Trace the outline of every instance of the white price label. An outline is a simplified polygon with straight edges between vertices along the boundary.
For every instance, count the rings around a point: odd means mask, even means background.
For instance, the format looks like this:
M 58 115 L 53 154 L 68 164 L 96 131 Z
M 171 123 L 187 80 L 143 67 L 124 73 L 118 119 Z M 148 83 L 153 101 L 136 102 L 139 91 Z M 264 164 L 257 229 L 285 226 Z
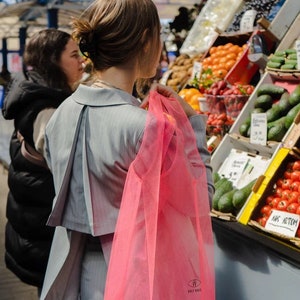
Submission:
M 267 120 L 266 113 L 252 113 L 251 116 L 251 128 L 250 139 L 250 143 L 264 145 L 266 145 L 267 141 Z
M 198 62 L 194 62 L 193 66 L 192 75 L 192 79 L 196 78 L 199 79 L 200 79 L 202 72 L 202 63 Z
M 295 237 L 297 230 L 299 226 L 300 219 L 300 215 L 296 214 L 289 213 L 284 211 L 272 210 L 271 214 L 268 219 L 265 226 L 265 229 L 287 236 L 291 237 Z
M 240 33 L 249 32 L 253 31 L 255 19 L 257 12 L 256 10 L 247 10 L 243 15 L 240 24 Z

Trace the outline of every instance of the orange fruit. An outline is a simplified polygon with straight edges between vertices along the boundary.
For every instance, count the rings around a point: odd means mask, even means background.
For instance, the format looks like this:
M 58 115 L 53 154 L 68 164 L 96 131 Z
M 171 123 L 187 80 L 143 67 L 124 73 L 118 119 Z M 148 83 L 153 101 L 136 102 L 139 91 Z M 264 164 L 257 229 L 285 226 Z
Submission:
M 228 48 L 228 49 L 231 53 L 235 53 L 237 55 L 240 51 L 240 46 L 236 45 L 234 45 Z
M 233 47 L 233 44 L 229 42 L 230 43 L 226 43 L 224 46 L 224 49 L 229 49 L 232 45 Z
M 190 99 L 189 104 L 192 105 L 198 105 L 199 107 L 199 96 L 200 98 L 202 94 L 200 92 L 197 94 L 193 95 Z
M 237 55 L 236 53 L 232 52 L 231 52 L 227 54 L 226 57 L 228 60 L 232 59 L 236 59 Z
M 197 95 L 201 92 L 198 89 L 194 88 L 190 88 L 185 92 L 185 96 L 184 98 L 188 103 L 192 97 L 192 96 Z
M 225 63 L 225 69 L 228 70 L 229 70 L 235 65 L 236 61 L 236 60 L 231 59 L 229 60 Z
M 222 79 L 227 75 L 228 71 L 225 69 L 217 68 L 219 69 L 214 70 L 213 72 L 214 76 L 219 77 L 217 78 L 222 78 Z
M 210 55 L 214 53 L 215 51 L 216 53 L 217 47 L 213 46 L 212 46 L 209 51 L 209 53 Z

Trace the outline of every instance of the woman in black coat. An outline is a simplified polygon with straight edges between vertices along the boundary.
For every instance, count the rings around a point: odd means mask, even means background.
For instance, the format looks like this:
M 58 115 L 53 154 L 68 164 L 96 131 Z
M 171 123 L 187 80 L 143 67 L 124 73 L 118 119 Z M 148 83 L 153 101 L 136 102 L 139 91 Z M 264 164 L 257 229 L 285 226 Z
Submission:
M 68 33 L 55 29 L 45 29 L 33 35 L 26 46 L 24 54 L 24 61 L 27 71 L 16 76 L 13 81 L 5 98 L 2 112 L 5 119 L 14 119 L 14 130 L 10 143 L 10 156 L 11 160 L 9 168 L 8 181 L 9 190 L 6 215 L 8 219 L 5 232 L 5 258 L 6 266 L 25 283 L 41 288 L 43 283 L 54 230 L 45 225 L 52 208 L 52 203 L 54 196 L 54 187 L 51 173 L 46 164 L 43 155 L 44 128 L 55 109 L 72 93 L 82 76 L 83 72 L 83 60 L 79 53 L 78 46 Z

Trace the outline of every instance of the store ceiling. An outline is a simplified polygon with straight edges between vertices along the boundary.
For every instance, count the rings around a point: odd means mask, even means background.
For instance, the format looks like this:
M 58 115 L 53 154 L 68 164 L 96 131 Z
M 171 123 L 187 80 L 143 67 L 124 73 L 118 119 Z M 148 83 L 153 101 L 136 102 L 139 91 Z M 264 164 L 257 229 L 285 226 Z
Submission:
M 48 25 L 47 14 L 48 8 L 59 8 L 58 15 L 59 28 L 69 30 L 69 24 L 73 16 L 74 17 L 78 17 L 86 7 L 90 4 L 91 0 L 71 0 L 67 1 L 59 0 L 39 0 L 35 1 L 29 0 L 0 0 L 0 39 L 7 37 L 7 38 L 14 37 L 18 37 L 20 27 L 25 26 L 27 27 L 27 34 L 30 35 L 34 32 Z M 191 7 L 196 3 L 201 3 L 201 0 L 154 0 L 158 8 L 159 14 L 161 19 L 173 19 L 178 13 L 178 8 L 181 6 Z M 47 2 L 47 5 L 37 4 L 43 1 Z

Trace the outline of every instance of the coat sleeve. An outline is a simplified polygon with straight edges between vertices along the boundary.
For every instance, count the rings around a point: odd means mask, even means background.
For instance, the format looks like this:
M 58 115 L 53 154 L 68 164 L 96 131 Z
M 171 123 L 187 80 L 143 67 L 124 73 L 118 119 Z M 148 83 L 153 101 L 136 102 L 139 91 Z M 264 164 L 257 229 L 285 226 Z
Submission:
M 212 204 L 212 198 L 215 190 L 212 177 L 211 155 L 207 148 L 206 131 L 206 116 L 202 115 L 196 115 L 189 118 L 192 127 L 195 133 L 197 146 L 199 152 L 204 163 L 206 168 L 206 172 L 208 189 L 208 193 L 209 197 L 210 205 Z

